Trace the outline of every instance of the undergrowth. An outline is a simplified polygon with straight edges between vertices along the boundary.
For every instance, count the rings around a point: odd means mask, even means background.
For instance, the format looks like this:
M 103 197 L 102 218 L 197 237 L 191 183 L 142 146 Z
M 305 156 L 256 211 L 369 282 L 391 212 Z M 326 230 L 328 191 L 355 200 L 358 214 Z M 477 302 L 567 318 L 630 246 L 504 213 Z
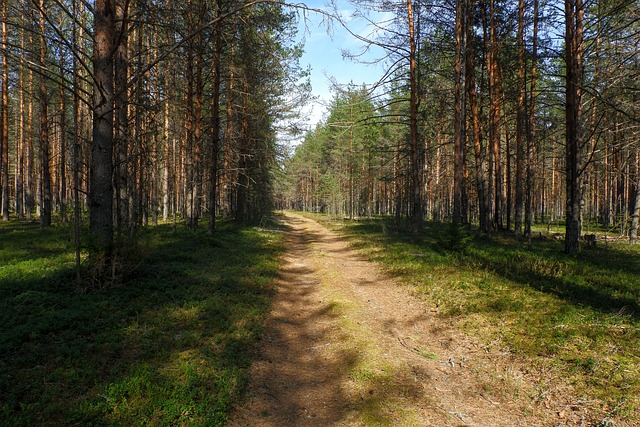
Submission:
M 540 237 L 533 239 L 531 247 L 508 234 L 485 236 L 439 223 L 427 223 L 422 234 L 417 237 L 385 220 L 337 221 L 324 217 L 312 217 L 349 235 L 354 245 L 384 266 L 388 272 L 413 288 L 439 315 L 450 319 L 452 323 L 482 339 L 488 345 L 496 345 L 523 359 L 532 369 L 541 372 L 552 372 L 558 382 L 571 385 L 581 402 L 586 402 L 599 419 L 614 417 L 633 422 L 640 419 L 640 247 L 622 243 L 585 249 L 579 256 L 565 256 L 562 242 Z
M 224 223 L 215 237 L 179 228 L 175 234 L 170 226 L 160 226 L 141 231 L 145 260 L 121 283 L 100 289 L 79 289 L 74 278 L 74 253 L 67 227 L 53 227 L 42 232 L 36 223 L 1 223 L 0 231 L 0 426 L 86 425 L 162 425 L 215 426 L 224 424 L 230 407 L 241 397 L 250 361 L 250 351 L 258 339 L 261 323 L 269 308 L 282 245 L 280 234 L 266 228 L 239 228 Z

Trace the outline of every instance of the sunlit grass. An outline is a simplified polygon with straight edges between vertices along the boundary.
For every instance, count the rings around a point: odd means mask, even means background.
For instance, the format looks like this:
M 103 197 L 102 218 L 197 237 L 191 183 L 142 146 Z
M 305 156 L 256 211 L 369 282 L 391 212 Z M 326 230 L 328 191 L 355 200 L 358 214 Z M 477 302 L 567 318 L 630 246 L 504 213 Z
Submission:
M 119 285 L 91 291 L 77 286 L 73 278 L 74 258 L 69 230 L 62 226 L 41 231 L 36 224 L 6 223 L 0 225 L 0 319 L 3 326 L 0 332 L 0 426 L 45 425 L 224 425 L 229 409 L 242 394 L 250 361 L 250 352 L 259 335 L 263 318 L 270 307 L 272 288 L 282 247 L 281 235 L 277 230 L 250 228 L 242 229 L 224 223 L 215 238 L 208 238 L 202 230 L 196 233 L 180 228 L 174 234 L 168 225 L 141 231 L 140 241 L 145 258 L 144 263 Z
M 384 220 L 349 222 L 314 216 L 318 220 L 349 235 L 357 248 L 384 266 L 388 273 L 408 285 L 428 303 L 437 313 L 462 329 L 480 338 L 488 345 L 500 346 L 527 363 L 534 372 L 552 373 L 556 380 L 572 386 L 581 401 L 586 402 L 604 418 L 608 416 L 617 416 L 629 420 L 640 420 L 640 263 L 640 247 L 621 243 L 585 249 L 579 256 L 566 256 L 563 252 L 563 242 L 551 239 L 534 238 L 531 249 L 511 235 L 495 234 L 491 237 L 481 236 L 467 230 L 452 230 L 448 224 L 427 223 L 423 235 L 415 237 Z M 541 388 L 545 384 L 541 373 Z

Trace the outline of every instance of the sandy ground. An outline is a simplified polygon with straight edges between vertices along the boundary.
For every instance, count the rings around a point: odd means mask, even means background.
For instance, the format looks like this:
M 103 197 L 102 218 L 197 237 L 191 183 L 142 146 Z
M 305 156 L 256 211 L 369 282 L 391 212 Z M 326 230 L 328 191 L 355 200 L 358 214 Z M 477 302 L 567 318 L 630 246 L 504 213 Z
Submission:
M 404 287 L 399 286 L 381 272 L 376 265 L 362 258 L 341 237 L 314 221 L 292 213 L 286 213 L 288 251 L 283 259 L 275 303 L 266 324 L 264 337 L 250 374 L 249 397 L 232 415 L 229 426 L 373 426 L 377 425 L 478 427 L 551 426 L 587 425 L 578 411 L 555 404 L 552 409 L 544 395 L 536 396 L 536 385 L 508 354 L 484 346 L 455 330 Z

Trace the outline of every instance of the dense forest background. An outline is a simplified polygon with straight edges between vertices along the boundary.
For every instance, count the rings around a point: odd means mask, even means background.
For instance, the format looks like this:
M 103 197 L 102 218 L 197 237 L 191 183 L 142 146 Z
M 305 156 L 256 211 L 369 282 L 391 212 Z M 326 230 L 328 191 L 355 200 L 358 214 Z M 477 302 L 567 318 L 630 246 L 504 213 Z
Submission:
M 297 67 L 301 49 L 293 43 L 297 16 L 277 2 L 232 2 L 198 1 L 176 2 L 120 1 L 42 1 L 2 1 L 2 214 L 4 220 L 38 218 L 44 228 L 56 221 L 82 220 L 88 211 L 92 243 L 98 250 L 109 251 L 117 237 L 133 235 L 136 228 L 161 219 L 185 221 L 194 228 L 204 219 L 213 234 L 217 214 L 247 222 L 266 215 L 272 207 L 271 177 L 279 151 L 276 139 L 276 124 L 295 108 L 305 90 L 304 73 Z
M 136 228 L 160 220 L 184 221 L 192 228 L 205 221 L 211 235 L 220 216 L 244 222 L 259 220 L 277 206 L 350 216 L 393 215 L 419 233 L 425 218 L 465 225 L 478 224 L 481 231 L 508 230 L 529 238 L 533 224 L 566 224 L 566 252 L 578 252 L 580 235 L 596 226 L 637 240 L 640 203 L 640 157 L 638 127 L 640 5 L 634 0 L 597 1 L 483 0 L 394 2 L 354 1 L 360 11 L 375 10 L 389 19 L 375 24 L 371 36 L 356 35 L 364 43 L 384 47 L 387 73 L 374 87 L 337 87 L 329 115 L 291 153 L 280 135 L 296 130 L 296 113 L 309 94 L 307 72 L 298 63 L 303 47 L 294 43 L 297 24 L 310 10 L 303 4 L 291 5 L 277 1 L 190 0 L 183 2 L 132 0 L 62 1 L 2 1 L 2 104 L 0 124 L 2 219 L 39 219 L 43 228 L 55 221 L 74 222 L 79 231 L 87 213 L 92 251 L 110 256 L 117 241 L 135 234 Z
M 567 224 L 567 252 L 577 252 L 579 235 L 598 229 L 637 239 L 639 198 L 638 103 L 639 4 L 632 1 L 503 2 L 486 1 L 383 3 L 363 2 L 360 6 L 393 13 L 394 19 L 379 26 L 375 37 L 363 41 L 383 47 L 389 55 L 381 59 L 391 66 L 381 85 L 373 87 L 346 86 L 337 90 L 328 118 L 309 134 L 287 164 L 288 184 L 281 190 L 288 207 L 348 216 L 395 215 L 398 220 L 407 219 L 417 230 L 423 218 L 464 224 L 477 223 L 482 231 L 511 230 L 521 236 L 531 236 L 531 226 Z

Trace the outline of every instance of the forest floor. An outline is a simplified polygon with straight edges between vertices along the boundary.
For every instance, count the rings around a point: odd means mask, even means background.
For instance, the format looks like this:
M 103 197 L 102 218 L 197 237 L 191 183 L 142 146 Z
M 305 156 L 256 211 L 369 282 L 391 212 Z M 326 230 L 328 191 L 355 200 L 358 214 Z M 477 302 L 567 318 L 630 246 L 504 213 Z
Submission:
M 230 426 L 356 426 L 383 425 L 420 426 L 562 426 L 589 425 L 579 410 L 562 401 L 551 401 L 543 395 L 532 401 L 531 393 L 535 388 L 528 377 L 526 366 L 506 352 L 501 352 L 455 329 L 427 305 L 351 248 L 344 238 L 315 221 L 293 213 L 285 213 L 287 250 L 277 285 L 278 291 L 251 369 L 248 397 L 231 416 Z

